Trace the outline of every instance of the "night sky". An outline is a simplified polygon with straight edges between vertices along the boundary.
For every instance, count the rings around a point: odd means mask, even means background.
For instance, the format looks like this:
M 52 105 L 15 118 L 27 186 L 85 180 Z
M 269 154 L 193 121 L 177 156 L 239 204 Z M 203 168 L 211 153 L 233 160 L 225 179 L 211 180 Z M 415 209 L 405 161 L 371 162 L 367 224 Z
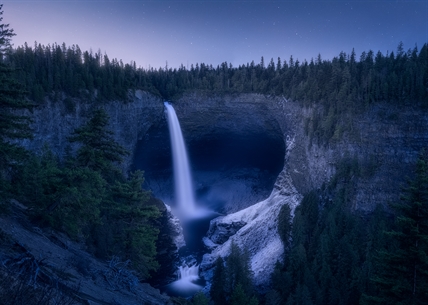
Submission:
M 12 39 L 15 47 L 28 43 L 32 47 L 35 41 L 44 45 L 65 42 L 67 46 L 78 44 L 82 51 L 91 49 L 95 52 L 107 53 L 110 59 L 117 58 L 128 64 L 133 60 L 141 67 L 165 67 L 167 61 L 169 67 L 188 66 L 201 62 L 215 66 L 225 61 L 235 66 L 252 62 L 259 63 L 262 55 L 267 63 L 273 58 L 289 59 L 291 55 L 301 61 L 316 58 L 320 52 L 322 59 L 331 59 L 342 51 L 350 53 L 354 47 L 358 56 L 364 51 L 395 52 L 400 41 L 404 42 L 404 49 L 414 48 L 415 44 L 420 48 L 428 41 L 428 1 L 337 1 L 282 1 L 169 0 L 146 1 L 140 0 L 106 1 L 102 0 L 53 0 L 49 1 L 31 0 L 2 0 L 4 22 L 9 23 L 17 35 Z

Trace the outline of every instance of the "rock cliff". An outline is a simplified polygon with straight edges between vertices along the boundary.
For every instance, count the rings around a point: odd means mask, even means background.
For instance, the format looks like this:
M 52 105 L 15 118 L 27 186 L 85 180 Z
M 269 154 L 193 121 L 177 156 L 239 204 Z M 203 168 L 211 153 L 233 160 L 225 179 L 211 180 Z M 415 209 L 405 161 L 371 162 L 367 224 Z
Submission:
M 219 217 L 211 221 L 210 228 L 204 241 L 206 245 L 212 252 L 204 255 L 201 265 L 202 275 L 209 280 L 213 274 L 212 269 L 218 256 L 224 258 L 229 255 L 232 242 L 238 245 L 241 249 L 245 249 L 249 252 L 251 268 L 254 273 L 255 284 L 261 292 L 266 291 L 269 285 L 270 279 L 276 263 L 282 256 L 284 252 L 283 246 L 277 230 L 277 220 L 280 209 L 284 205 L 289 205 L 293 213 L 295 208 L 299 203 L 302 197 L 293 185 L 292 179 L 288 173 L 287 166 L 283 170 L 279 175 L 270 196 L 266 199 L 249 207 L 235 213 L 230 214 L 223 217 Z M 294 144 L 294 140 L 289 140 L 287 144 L 287 149 L 291 149 Z
M 255 94 L 227 95 L 220 96 L 189 93 L 176 101 L 172 101 L 180 121 L 193 164 L 199 166 L 195 173 L 196 186 L 202 193 L 204 189 L 224 191 L 229 184 L 224 210 L 228 215 L 213 220 L 205 243 L 213 251 L 205 256 L 201 268 L 208 279 L 216 257 L 227 255 L 232 240 L 249 249 L 256 282 L 262 288 L 268 284 L 270 274 L 276 261 L 283 251 L 276 229 L 277 214 L 282 204 L 289 204 L 293 208 L 298 204 L 302 194 L 310 190 L 319 188 L 334 176 L 342 160 L 349 158 L 357 160 L 363 174 L 359 178 L 351 198 L 352 208 L 369 212 L 378 204 L 384 204 L 397 199 L 401 185 L 410 172 L 420 150 L 428 145 L 428 115 L 416 107 L 408 106 L 399 108 L 384 104 L 378 104 L 363 112 L 350 117 L 352 129 L 343 131 L 342 135 L 333 141 L 317 145 L 304 126 L 314 118 L 314 112 L 321 111 L 318 107 L 305 108 L 294 102 L 281 97 L 272 97 Z M 140 150 L 141 154 L 130 156 L 123 166 L 128 169 L 133 162 L 149 167 L 146 176 L 149 181 L 152 175 L 157 177 L 151 185 L 156 192 L 172 193 L 169 164 L 169 146 L 162 100 L 138 91 L 130 103 L 111 102 L 103 105 L 111 117 L 111 128 L 115 131 L 118 142 L 133 152 Z M 77 101 L 73 112 L 67 112 L 62 104 L 50 102 L 33 112 L 35 135 L 34 140 L 22 143 L 29 149 L 39 150 L 46 141 L 55 152 L 63 154 L 66 144 L 66 138 L 72 130 L 86 120 L 91 105 Z M 150 142 L 155 144 L 152 153 L 144 154 Z M 243 163 L 238 169 L 230 164 L 238 161 Z M 264 166 L 265 170 L 255 175 L 256 169 Z M 227 159 L 229 163 L 217 163 L 221 159 Z M 256 188 L 271 178 L 263 188 Z M 260 148 L 262 155 L 256 153 Z
M 305 129 L 305 122 L 312 119 L 313 113 L 319 109 L 301 107 L 298 103 L 279 97 L 272 97 L 255 94 L 248 94 L 217 96 L 192 93 L 184 96 L 177 101 L 173 101 L 193 163 L 200 162 L 206 164 L 213 163 L 216 156 L 227 158 L 236 151 L 240 154 L 237 158 L 245 159 L 245 155 L 253 154 L 244 144 L 243 150 L 229 146 L 243 138 L 256 143 L 261 134 L 269 142 L 271 155 L 252 155 L 253 160 L 259 158 L 260 164 L 275 159 L 276 165 L 267 165 L 277 168 L 276 176 L 283 169 L 283 164 L 277 162 L 279 152 L 279 159 L 284 160 L 286 139 L 294 139 L 294 148 L 289 151 L 289 159 L 285 165 L 297 190 L 301 193 L 320 187 L 332 177 L 340 160 L 346 157 L 356 158 L 363 167 L 371 167 L 371 174 L 363 179 L 357 189 L 354 204 L 355 209 L 371 210 L 376 204 L 396 198 L 399 188 L 417 157 L 418 152 L 428 144 L 428 114 L 413 106 L 393 107 L 387 104 L 377 104 L 364 112 L 351 117 L 353 130 L 344 132 L 340 138 L 327 144 L 318 145 L 312 142 Z M 73 130 L 87 121 L 91 108 L 101 106 L 105 108 L 110 116 L 110 127 L 115 133 L 116 140 L 132 153 L 124 162 L 124 168 L 129 169 L 135 160 L 135 154 L 139 141 L 150 138 L 152 129 L 163 128 L 162 141 L 156 148 L 156 153 L 167 155 L 162 161 L 168 164 L 169 140 L 162 100 L 144 92 L 136 91 L 129 103 L 114 101 L 99 105 L 75 99 L 73 109 L 67 109 L 64 102 L 49 101 L 33 110 L 31 114 L 33 121 L 34 139 L 21 141 L 22 145 L 31 150 L 40 151 L 46 143 L 55 153 L 62 156 L 68 143 L 67 138 Z M 213 164 L 215 170 L 227 169 L 230 164 Z M 226 148 L 215 150 L 213 143 Z M 266 141 L 257 147 L 263 151 Z M 228 137 L 227 141 L 221 142 L 221 137 Z M 240 204 L 239 209 L 243 208 L 245 204 Z
M 298 191 L 302 193 L 319 188 L 333 177 L 343 160 L 352 159 L 357 162 L 360 173 L 351 201 L 353 209 L 371 212 L 376 205 L 398 200 L 401 187 L 411 175 L 413 167 L 421 150 L 428 147 L 428 115 L 425 110 L 413 105 L 408 105 L 399 107 L 386 104 L 377 104 L 362 112 L 346 118 L 350 123 L 351 128 L 343 131 L 342 135 L 338 138 L 318 146 L 305 131 L 305 122 L 312 120 L 315 112 L 321 110 L 316 108 L 304 108 L 299 106 L 294 102 L 283 99 L 277 99 L 276 108 L 273 112 L 285 132 L 283 137 L 293 137 L 295 141 L 294 148 L 290 151 L 290 155 L 287 165 L 294 184 Z
M 199 94 L 189 94 L 172 103 L 179 119 L 184 138 L 188 151 L 198 201 L 222 207 L 220 212 L 229 213 L 234 212 L 251 205 L 268 197 L 273 187 L 277 176 L 283 168 L 285 149 L 282 131 L 278 123 L 271 115 L 268 100 L 258 95 L 214 96 L 207 96 Z M 152 128 L 138 147 L 139 152 L 136 156 L 135 165 L 145 170 L 148 185 L 156 195 L 173 205 L 172 194 L 173 194 L 172 171 L 168 128 L 165 120 L 158 126 Z
M 65 97 L 61 100 L 57 101 L 46 99 L 44 103 L 35 108 L 29 114 L 33 121 L 31 125 L 34 132 L 34 138 L 22 141 L 21 144 L 28 149 L 36 152 L 40 151 L 46 144 L 56 154 L 61 157 L 64 155 L 66 148 L 69 144 L 67 137 L 77 128 L 84 124 L 89 119 L 92 110 L 96 107 L 103 107 L 107 112 L 110 117 L 109 129 L 114 131 L 115 140 L 131 153 L 123 162 L 123 169 L 126 170 L 130 168 L 133 162 L 135 149 L 138 141 L 144 137 L 150 127 L 159 123 L 164 118 L 163 113 L 163 101 L 143 91 L 137 90 L 130 98 L 128 102 L 118 101 L 112 101 L 103 103 Z
M 269 97 L 258 95 L 240 95 L 207 99 L 203 103 L 194 96 L 186 97 L 186 102 L 177 103 L 178 110 L 185 119 L 183 125 L 192 130 L 204 126 L 203 122 L 211 122 L 205 133 L 209 135 L 218 123 L 221 116 L 226 115 L 229 111 L 243 113 L 242 121 L 230 122 L 228 128 L 232 132 L 247 128 L 251 130 L 264 129 L 266 133 L 272 135 L 281 130 L 283 142 L 287 144 L 284 156 L 284 167 L 278 177 L 272 192 L 267 199 L 234 213 L 213 220 L 204 242 L 211 253 L 205 255 L 201 265 L 202 274 L 208 279 L 212 276 L 212 267 L 217 256 L 228 256 L 232 240 L 249 250 L 256 283 L 262 291 L 267 286 L 276 261 L 282 254 L 282 246 L 276 231 L 276 220 L 280 207 L 284 204 L 290 205 L 293 210 L 305 192 L 319 188 L 333 178 L 343 161 L 351 159 L 356 161 L 360 169 L 360 175 L 351 197 L 351 208 L 369 212 L 378 204 L 384 204 L 399 199 L 400 187 L 410 173 L 420 150 L 428 146 L 428 116 L 420 109 L 410 106 L 396 107 L 386 104 L 375 105 L 366 111 L 349 118 L 352 122 L 352 129 L 344 131 L 340 137 L 327 143 L 316 144 L 305 129 L 305 122 L 312 120 L 315 112 L 322 109 L 301 107 L 298 103 L 278 97 Z M 215 112 L 220 110 L 226 112 L 216 117 Z

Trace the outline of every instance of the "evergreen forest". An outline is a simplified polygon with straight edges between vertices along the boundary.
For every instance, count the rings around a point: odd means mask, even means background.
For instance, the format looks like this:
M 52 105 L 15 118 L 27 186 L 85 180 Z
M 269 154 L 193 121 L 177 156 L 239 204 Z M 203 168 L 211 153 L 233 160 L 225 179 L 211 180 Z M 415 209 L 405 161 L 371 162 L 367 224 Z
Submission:
M 286 250 L 283 263 L 278 262 L 272 278 L 272 289 L 266 294 L 266 304 L 428 304 L 428 261 L 427 257 L 428 247 L 428 184 L 428 155 L 424 150 L 420 155 L 416 167 L 414 177 L 402 191 L 402 197 L 395 202 L 384 206 L 379 206 L 370 214 L 350 210 L 348 201 L 353 188 L 353 181 L 361 174 L 357 161 L 348 158 L 339 165 L 340 169 L 330 184 L 321 190 L 313 191 L 306 194 L 291 219 L 289 206 L 283 206 L 279 216 L 279 232 Z
M 403 44 L 399 44 L 396 51 L 386 54 L 369 50 L 357 56 L 352 49 L 349 54 L 342 52 L 331 60 L 322 59 L 321 55 L 303 63 L 293 58 L 248 63 L 235 67 L 225 62 L 215 67 L 203 63 L 175 68 L 165 67 L 145 69 L 109 57 L 101 52 L 83 51 L 76 45 L 70 46 L 56 44 L 10 47 L 14 31 L 2 22 L 0 5 L 0 208 L 2 213 L 10 213 L 10 200 L 15 199 L 29 207 L 31 221 L 40 226 L 51 227 L 85 244 L 94 255 L 105 260 L 114 258 L 130 262 L 139 279 L 145 281 L 158 269 L 156 242 L 160 228 L 159 219 L 164 206 L 141 188 L 144 178 L 142 171 L 124 174 L 120 166 L 123 157 L 129 153 L 114 140 L 113 131 L 108 129 L 109 118 L 102 106 L 112 99 L 130 103 L 130 93 L 136 90 L 147 91 L 166 100 L 173 100 L 186 92 L 197 91 L 213 94 L 257 93 L 291 99 L 304 106 L 320 106 L 323 110 L 308 128 L 320 145 L 335 141 L 347 127 L 349 116 L 362 112 L 377 103 L 388 103 L 392 106 L 416 105 L 426 111 L 428 104 L 428 45 L 405 50 Z M 272 287 L 265 295 L 259 295 L 254 288 L 246 251 L 233 244 L 230 258 L 217 260 L 210 295 L 197 294 L 192 300 L 176 300 L 184 304 L 304 304 L 428 304 L 428 154 L 422 150 L 411 180 L 395 203 L 378 206 L 373 213 L 353 212 L 348 203 L 355 181 L 362 173 L 356 161 L 348 158 L 339 164 L 336 177 L 322 189 L 309 192 L 292 215 L 289 206 L 284 206 L 278 217 L 278 230 L 286 251 L 283 258 L 279 258 L 272 280 Z M 31 139 L 30 118 L 22 111 L 44 104 L 47 99 L 60 103 L 64 94 L 69 97 L 77 97 L 94 103 L 94 110 L 87 122 L 73 132 L 68 141 L 78 147 L 61 160 L 46 146 L 42 154 L 35 154 L 16 144 L 19 139 Z

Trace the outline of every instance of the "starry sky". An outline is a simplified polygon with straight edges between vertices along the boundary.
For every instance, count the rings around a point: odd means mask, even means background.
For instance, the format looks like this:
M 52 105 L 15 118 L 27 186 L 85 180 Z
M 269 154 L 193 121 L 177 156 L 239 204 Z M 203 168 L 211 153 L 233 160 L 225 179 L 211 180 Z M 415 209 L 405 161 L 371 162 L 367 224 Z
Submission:
M 320 54 L 323 59 L 331 59 L 342 51 L 349 53 L 354 49 L 358 56 L 364 51 L 395 52 L 400 41 L 404 42 L 404 49 L 414 48 L 416 44 L 419 49 L 428 41 L 428 0 L 397 1 L 385 0 L 332 0 L 328 1 L 264 0 L 158 0 L 154 1 L 142 0 L 0 0 L 3 5 L 3 23 L 9 23 L 17 35 L 13 39 L 14 48 L 27 42 L 31 47 L 35 41 L 44 45 L 63 42 L 68 46 L 75 44 L 83 51 L 92 49 L 127 63 L 134 61 L 143 68 L 178 67 L 182 64 L 188 67 L 192 64 L 200 63 L 211 64 L 215 67 L 225 61 L 235 66 L 252 62 L 259 63 L 262 55 L 266 63 L 272 58 L 289 59 L 291 55 L 300 61 L 316 58 Z

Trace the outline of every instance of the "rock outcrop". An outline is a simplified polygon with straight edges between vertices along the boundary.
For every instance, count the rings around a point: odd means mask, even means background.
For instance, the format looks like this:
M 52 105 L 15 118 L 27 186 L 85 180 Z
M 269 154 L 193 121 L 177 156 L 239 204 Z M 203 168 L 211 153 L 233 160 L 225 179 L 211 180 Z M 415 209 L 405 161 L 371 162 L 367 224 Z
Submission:
M 282 206 L 286 204 L 290 206 L 293 211 L 300 201 L 301 196 L 294 187 L 291 179 L 285 169 L 280 175 L 270 196 L 266 199 L 252 206 L 238 212 L 216 219 L 211 222 L 210 228 L 207 238 L 203 241 L 213 252 L 204 255 L 200 268 L 205 279 L 210 280 L 213 274 L 213 268 L 217 257 L 227 257 L 230 251 L 232 241 L 242 249 L 246 249 L 250 255 L 251 268 L 254 273 L 255 284 L 261 292 L 268 288 L 271 276 L 276 262 L 281 259 L 283 252 L 283 246 L 277 230 L 277 222 L 278 214 Z M 223 229 L 228 227 L 228 231 Z M 233 234 L 236 229 L 238 230 Z
M 320 187 L 331 180 L 344 160 L 356 160 L 360 173 L 351 201 L 352 209 L 370 212 L 379 204 L 385 204 L 398 200 L 401 188 L 412 173 L 413 168 L 421 150 L 428 147 L 428 113 L 419 107 L 413 105 L 397 106 L 386 104 L 376 104 L 365 111 L 347 118 L 350 123 L 351 128 L 343 131 L 342 136 L 319 145 L 305 132 L 305 122 L 313 120 L 313 113 L 322 110 L 318 108 L 303 108 L 293 101 L 277 98 L 276 109 L 272 112 L 280 123 L 284 132 L 284 137 L 291 137 L 295 139 L 295 144 L 288 159 L 289 173 L 293 180 L 293 184 L 301 194 Z
M 205 244 L 212 252 L 204 255 L 201 265 L 202 274 L 206 279 L 210 280 L 213 274 L 213 268 L 218 257 L 228 257 L 232 241 L 242 249 L 246 249 L 250 256 L 251 268 L 254 274 L 255 284 L 260 292 L 266 291 L 269 285 L 272 272 L 273 272 L 276 262 L 282 258 L 284 251 L 282 243 L 277 230 L 278 213 L 283 205 L 288 205 L 293 213 L 295 208 L 300 202 L 302 196 L 296 189 L 288 172 L 288 162 L 289 155 L 295 145 L 294 140 L 289 138 L 287 142 L 287 153 L 285 157 L 285 164 L 284 168 L 277 179 L 272 192 L 268 198 L 256 204 L 237 212 L 223 217 L 219 217 L 211 221 L 210 228 L 204 241 Z

